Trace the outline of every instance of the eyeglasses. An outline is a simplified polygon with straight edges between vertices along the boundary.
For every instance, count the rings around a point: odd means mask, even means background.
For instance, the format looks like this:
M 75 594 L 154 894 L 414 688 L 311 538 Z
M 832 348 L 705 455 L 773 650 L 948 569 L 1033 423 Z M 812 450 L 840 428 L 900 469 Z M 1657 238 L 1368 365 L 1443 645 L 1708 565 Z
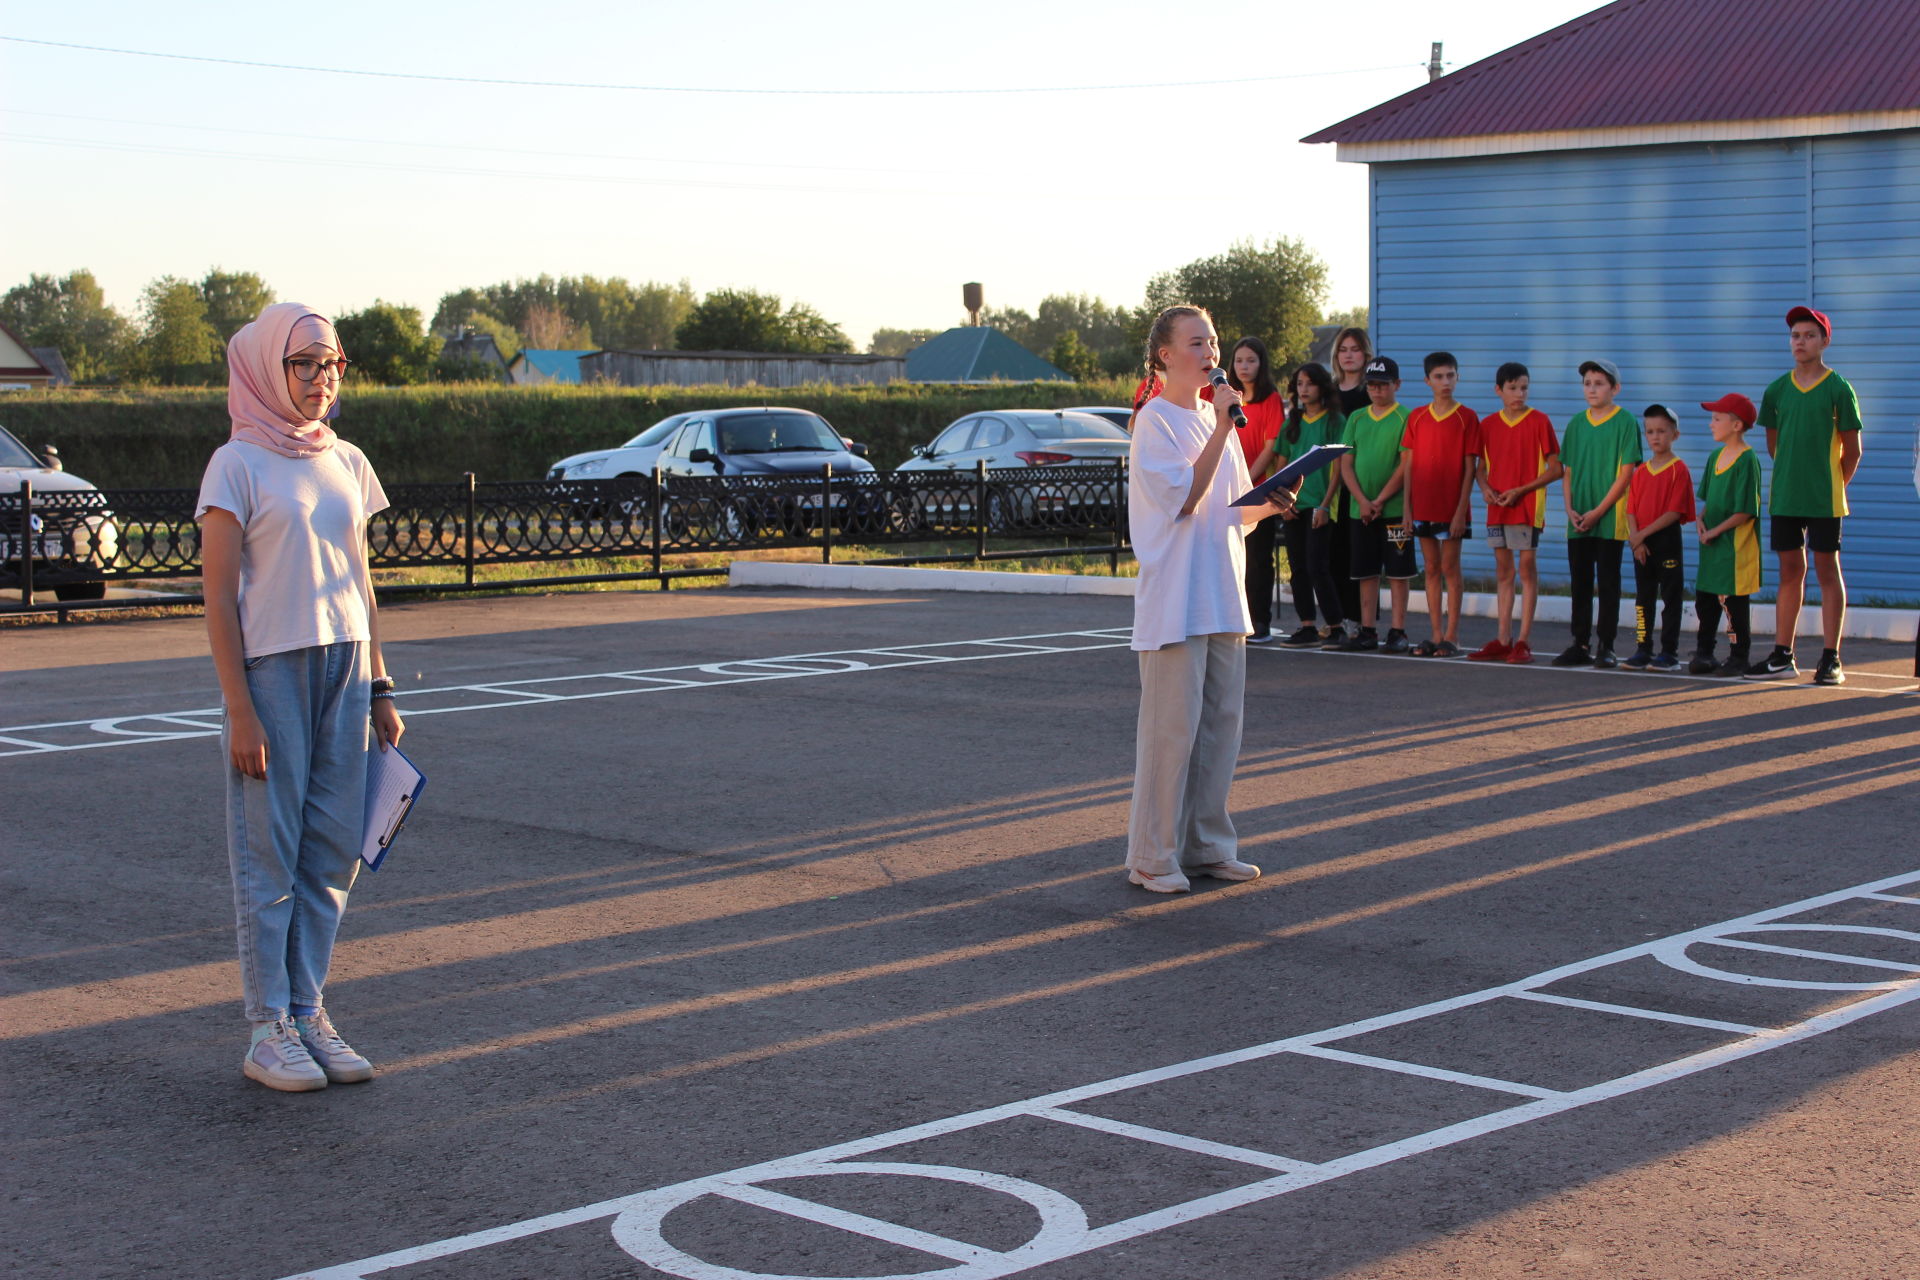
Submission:
M 330 381 L 342 380 L 352 361 L 344 358 L 335 360 L 319 361 L 309 358 L 295 357 L 284 359 L 284 363 L 299 381 L 310 383 L 323 376 Z

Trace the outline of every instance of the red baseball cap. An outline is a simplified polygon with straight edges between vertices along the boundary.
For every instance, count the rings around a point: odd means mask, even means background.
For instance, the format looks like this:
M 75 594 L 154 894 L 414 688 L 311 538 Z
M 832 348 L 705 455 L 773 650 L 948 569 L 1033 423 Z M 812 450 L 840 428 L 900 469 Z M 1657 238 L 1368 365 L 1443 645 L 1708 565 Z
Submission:
M 1751 428 L 1757 416 L 1757 411 L 1752 401 L 1747 397 L 1738 393 L 1730 393 L 1713 402 L 1701 402 L 1701 407 L 1710 412 L 1724 412 L 1738 417 L 1746 428 Z
M 1826 339 L 1831 340 L 1832 326 L 1829 317 L 1823 313 L 1805 305 L 1793 307 L 1787 314 L 1786 321 L 1788 328 L 1801 321 L 1809 321 L 1818 325 Z

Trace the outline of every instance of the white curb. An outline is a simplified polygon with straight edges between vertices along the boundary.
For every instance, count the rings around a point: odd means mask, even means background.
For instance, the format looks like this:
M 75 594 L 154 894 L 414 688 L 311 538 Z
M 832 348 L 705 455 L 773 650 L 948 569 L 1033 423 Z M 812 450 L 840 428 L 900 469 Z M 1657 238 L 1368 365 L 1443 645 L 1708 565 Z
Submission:
M 766 561 L 735 561 L 729 570 L 729 586 L 885 591 L 956 591 L 1023 594 L 1133 596 L 1137 579 L 1084 575 L 967 570 L 897 566 L 833 565 Z M 1914 610 L 1855 607 L 1848 609 L 1845 638 L 1911 642 L 1915 641 L 1918 618 Z M 1565 596 L 1541 596 L 1535 612 L 1536 622 L 1565 623 L 1571 618 L 1571 599 Z M 1775 612 L 1771 603 L 1752 606 L 1752 624 L 1756 646 L 1763 646 L 1775 632 Z M 1494 618 L 1497 597 L 1488 593 L 1466 593 L 1463 602 L 1463 616 Z M 1816 604 L 1803 608 L 1797 630 L 1802 637 L 1820 635 L 1820 610 Z M 1412 620 L 1425 617 L 1424 593 L 1416 581 L 1408 604 Z M 1634 611 L 1630 597 L 1621 604 L 1621 632 L 1630 645 Z M 1683 649 L 1690 645 L 1697 621 L 1690 601 L 1684 605 Z M 1284 590 L 1279 597 L 1283 608 L 1292 607 Z

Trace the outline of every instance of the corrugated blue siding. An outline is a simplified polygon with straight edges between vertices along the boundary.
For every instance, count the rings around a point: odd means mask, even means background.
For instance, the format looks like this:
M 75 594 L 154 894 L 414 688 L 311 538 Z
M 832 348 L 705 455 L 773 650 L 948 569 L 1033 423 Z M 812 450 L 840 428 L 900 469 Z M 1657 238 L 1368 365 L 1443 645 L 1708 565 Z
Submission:
M 1767 383 L 1790 367 L 1783 314 L 1808 300 L 1835 319 L 1829 362 L 1857 387 L 1866 424 L 1865 458 L 1853 485 L 1844 559 L 1853 602 L 1920 601 L 1920 507 L 1912 483 L 1916 423 L 1920 423 L 1920 130 L 1780 142 L 1644 147 L 1373 165 L 1371 330 L 1378 349 L 1401 362 L 1408 405 L 1425 402 L 1419 362 L 1430 350 L 1451 350 L 1461 361 L 1461 398 L 1482 414 L 1498 409 L 1492 373 L 1503 360 L 1520 359 L 1532 372 L 1532 401 L 1560 425 L 1583 407 L 1576 366 L 1594 355 L 1612 359 L 1622 369 L 1621 403 L 1636 413 L 1657 400 L 1677 411 L 1683 431 L 1677 450 L 1697 475 L 1712 446 L 1698 402 L 1737 390 L 1758 400 Z M 1563 519 L 1549 519 L 1542 579 L 1564 582 Z M 1471 575 L 1491 576 L 1492 556 L 1478 542 L 1466 556 Z M 1549 491 L 1549 513 L 1562 511 L 1558 486 Z M 1764 441 L 1757 429 L 1750 438 L 1765 462 Z

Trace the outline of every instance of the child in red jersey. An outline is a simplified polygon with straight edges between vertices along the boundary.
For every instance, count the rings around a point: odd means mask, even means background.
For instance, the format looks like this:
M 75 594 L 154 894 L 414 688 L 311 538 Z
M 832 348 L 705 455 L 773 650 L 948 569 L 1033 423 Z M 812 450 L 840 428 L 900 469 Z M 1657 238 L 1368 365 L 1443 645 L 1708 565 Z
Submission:
M 1459 654 L 1457 639 L 1463 588 L 1460 560 L 1461 541 L 1470 537 L 1470 496 L 1481 446 L 1478 415 L 1453 398 L 1458 376 L 1457 359 L 1448 352 L 1433 352 L 1424 361 L 1425 379 L 1433 395 L 1432 404 L 1412 410 L 1401 445 L 1407 460 L 1407 498 L 1402 523 L 1409 536 L 1418 538 L 1423 559 L 1431 638 L 1412 648 L 1412 656 L 1452 658 Z M 1446 586 L 1443 608 L 1442 580 Z
M 1643 418 L 1649 457 L 1634 469 L 1629 483 L 1626 545 L 1635 562 L 1636 594 L 1636 651 L 1624 664 L 1634 670 L 1675 670 L 1681 665 L 1677 654 L 1681 625 L 1681 603 L 1684 580 L 1684 560 L 1681 530 L 1696 514 L 1691 476 L 1684 462 L 1671 452 L 1679 431 L 1677 421 L 1665 407 L 1656 403 L 1645 410 Z M 1655 654 L 1652 648 L 1655 600 L 1662 607 L 1660 652 Z
M 1538 597 L 1537 551 L 1546 515 L 1545 488 L 1561 477 L 1560 446 L 1548 416 L 1527 404 L 1531 377 L 1525 365 L 1507 361 L 1495 373 L 1503 408 L 1481 420 L 1481 484 L 1486 503 L 1488 539 L 1496 558 L 1498 637 L 1467 656 L 1473 661 L 1527 664 L 1533 661 L 1530 638 Z M 1513 631 L 1516 560 L 1522 600 L 1517 639 Z

